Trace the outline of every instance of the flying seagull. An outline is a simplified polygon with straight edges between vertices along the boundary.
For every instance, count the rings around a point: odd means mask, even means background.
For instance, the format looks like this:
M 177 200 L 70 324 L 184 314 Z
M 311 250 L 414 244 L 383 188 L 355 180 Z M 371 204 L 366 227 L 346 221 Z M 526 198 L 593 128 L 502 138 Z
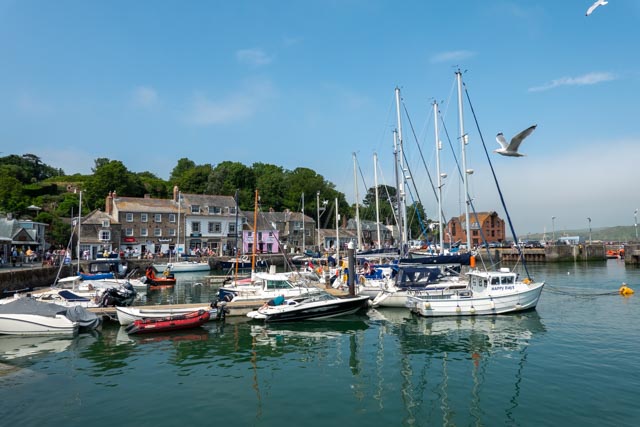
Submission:
M 523 140 L 528 136 L 536 129 L 537 125 L 533 125 L 513 137 L 509 143 L 505 140 L 503 133 L 498 133 L 496 137 L 497 142 L 500 144 L 501 148 L 493 151 L 504 156 L 517 157 L 525 156 L 517 151 Z
M 586 13 L 586 16 L 588 16 L 599 6 L 608 4 L 608 1 L 604 0 L 598 0 L 592 4 L 588 9 Z

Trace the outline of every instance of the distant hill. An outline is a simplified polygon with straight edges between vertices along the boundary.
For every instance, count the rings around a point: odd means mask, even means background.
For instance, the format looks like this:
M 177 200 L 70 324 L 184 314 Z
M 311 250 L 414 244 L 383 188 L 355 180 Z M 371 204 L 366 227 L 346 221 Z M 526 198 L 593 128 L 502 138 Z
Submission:
M 636 226 L 620 226 L 597 228 L 591 229 L 591 237 L 592 241 L 614 242 L 628 242 L 637 241 L 636 236 Z M 555 235 L 556 239 L 563 236 L 579 236 L 582 241 L 589 241 L 589 229 L 577 229 L 575 230 L 556 230 Z M 533 233 L 517 236 L 522 240 L 536 240 L 541 241 L 546 237 L 546 241 L 551 241 L 553 233 L 548 232 L 545 234 L 539 233 Z M 509 240 L 513 240 L 512 235 Z M 640 235 L 640 228 L 638 232 Z

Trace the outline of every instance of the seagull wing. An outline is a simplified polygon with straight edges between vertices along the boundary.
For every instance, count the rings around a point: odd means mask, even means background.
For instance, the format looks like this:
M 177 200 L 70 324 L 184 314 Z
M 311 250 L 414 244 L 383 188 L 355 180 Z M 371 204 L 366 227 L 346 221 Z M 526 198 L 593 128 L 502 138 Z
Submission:
M 606 5 L 608 2 L 602 0 L 598 0 L 592 4 L 588 9 L 586 13 L 586 16 L 589 16 L 598 6 L 602 5 Z
M 507 149 L 509 151 L 517 152 L 520 145 L 524 139 L 528 136 L 536 129 L 537 125 L 534 125 L 524 130 L 512 138 Z
M 504 137 L 503 133 L 498 133 L 496 137 L 497 142 L 499 143 L 502 149 L 507 149 L 508 144 L 505 138 Z

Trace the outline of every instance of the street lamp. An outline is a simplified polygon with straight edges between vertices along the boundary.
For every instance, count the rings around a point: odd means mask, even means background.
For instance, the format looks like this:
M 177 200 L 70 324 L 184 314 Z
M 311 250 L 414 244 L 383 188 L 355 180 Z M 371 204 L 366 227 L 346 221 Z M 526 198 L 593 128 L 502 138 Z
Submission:
M 556 217 L 554 216 L 552 216 L 552 238 L 554 246 L 556 241 L 555 236 L 555 221 Z
M 591 224 L 591 219 L 590 217 L 586 218 L 588 219 L 589 225 L 589 243 L 591 246 L 592 241 Z

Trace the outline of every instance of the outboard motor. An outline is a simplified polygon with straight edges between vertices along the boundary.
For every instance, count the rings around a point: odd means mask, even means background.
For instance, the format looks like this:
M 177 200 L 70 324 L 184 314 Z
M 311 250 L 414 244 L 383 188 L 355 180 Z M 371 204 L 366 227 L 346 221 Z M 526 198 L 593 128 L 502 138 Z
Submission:
M 213 308 L 217 309 L 216 320 L 225 320 L 227 313 L 228 315 L 230 311 L 227 306 L 227 302 L 223 301 L 218 306 L 218 300 L 217 298 L 212 301 L 211 306 Z

